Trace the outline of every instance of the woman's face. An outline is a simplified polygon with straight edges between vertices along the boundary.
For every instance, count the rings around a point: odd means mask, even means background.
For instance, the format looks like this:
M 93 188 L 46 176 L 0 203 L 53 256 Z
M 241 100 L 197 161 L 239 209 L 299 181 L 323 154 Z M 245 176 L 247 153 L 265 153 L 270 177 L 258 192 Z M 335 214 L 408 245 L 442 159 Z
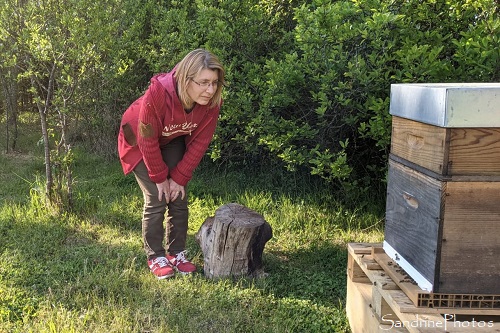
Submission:
M 217 84 L 218 80 L 218 72 L 215 70 L 203 69 L 199 74 L 188 83 L 187 92 L 190 98 L 196 103 L 202 105 L 207 105 L 217 90 L 218 86 Z

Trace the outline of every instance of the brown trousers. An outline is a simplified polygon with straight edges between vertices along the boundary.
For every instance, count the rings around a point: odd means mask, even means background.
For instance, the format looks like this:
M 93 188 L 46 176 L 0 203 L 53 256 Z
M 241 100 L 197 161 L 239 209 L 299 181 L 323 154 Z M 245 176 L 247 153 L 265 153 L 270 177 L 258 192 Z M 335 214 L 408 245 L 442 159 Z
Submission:
M 173 255 L 185 250 L 188 227 L 188 214 L 187 187 L 185 187 L 186 195 L 183 201 L 179 196 L 175 201 L 171 201 L 167 204 L 165 199 L 158 201 L 158 190 L 156 184 L 149 177 L 146 166 L 142 160 L 139 165 L 133 171 L 137 181 L 143 193 L 144 199 L 144 203 L 142 225 L 142 233 L 145 251 L 148 259 L 160 256 L 165 256 L 166 252 Z M 185 138 L 182 136 L 173 140 L 165 146 L 161 147 L 162 157 L 169 169 L 173 169 L 183 157 L 185 152 Z M 165 220 L 165 215 L 168 208 L 168 215 Z M 166 219 L 166 227 L 164 224 Z

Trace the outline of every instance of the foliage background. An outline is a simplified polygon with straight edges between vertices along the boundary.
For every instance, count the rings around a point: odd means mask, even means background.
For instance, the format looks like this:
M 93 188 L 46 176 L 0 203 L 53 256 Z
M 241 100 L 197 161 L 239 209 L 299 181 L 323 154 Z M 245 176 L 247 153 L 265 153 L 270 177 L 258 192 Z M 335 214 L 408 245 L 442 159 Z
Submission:
M 379 242 L 383 234 L 383 193 L 391 126 L 388 110 L 391 84 L 426 82 L 498 82 L 500 77 L 499 8 L 496 0 L 242 0 L 100 0 L 0 0 L 0 116 L 2 124 L 0 146 L 11 154 L 0 154 L 0 199 L 0 332 L 208 332 L 239 332 L 243 330 L 282 332 L 349 332 L 344 310 L 346 278 L 346 242 Z M 116 137 L 122 112 L 145 90 L 152 74 L 170 70 L 187 52 L 198 47 L 208 48 L 219 56 L 227 68 L 229 86 L 224 93 L 225 101 L 215 139 L 204 162 L 212 168 L 200 168 L 192 186 L 189 248 L 199 266 L 203 262 L 192 235 L 208 215 L 224 202 L 239 202 L 262 213 L 273 226 L 274 238 L 266 246 L 265 261 L 271 277 L 258 281 L 207 281 L 200 275 L 159 284 L 144 266 L 140 235 L 141 194 L 132 178 L 121 175 L 116 154 Z M 47 141 L 38 143 L 49 148 L 58 185 L 71 175 L 76 181 L 73 210 L 62 213 L 45 208 L 40 177 L 44 164 L 35 143 L 41 135 L 36 119 L 45 117 Z
M 51 99 L 47 109 L 50 131 L 55 143 L 61 135 L 61 111 L 66 118 L 71 144 L 85 144 L 104 156 L 116 159 L 116 135 L 120 117 L 126 108 L 147 86 L 150 77 L 155 73 L 168 71 L 190 50 L 201 46 L 215 52 L 227 67 L 229 88 L 224 93 L 225 102 L 216 136 L 209 153 L 213 160 L 226 165 L 268 165 L 290 171 L 303 170 L 323 178 L 348 196 L 383 188 L 390 135 L 389 95 L 391 83 L 444 82 L 494 82 L 500 79 L 500 25 L 498 3 L 494 0 L 355 0 L 344 1 L 306 0 L 200 0 L 192 1 L 160 0 L 107 0 L 96 2 L 81 0 L 53 0 L 35 1 L 3 0 L 0 15 L 0 63 L 3 100 L 2 115 L 10 116 L 11 124 L 18 113 L 34 110 L 34 101 Z M 14 147 L 17 134 L 11 125 L 9 146 Z M 54 91 L 47 94 L 50 76 L 55 78 Z M 28 79 L 36 77 L 38 86 Z

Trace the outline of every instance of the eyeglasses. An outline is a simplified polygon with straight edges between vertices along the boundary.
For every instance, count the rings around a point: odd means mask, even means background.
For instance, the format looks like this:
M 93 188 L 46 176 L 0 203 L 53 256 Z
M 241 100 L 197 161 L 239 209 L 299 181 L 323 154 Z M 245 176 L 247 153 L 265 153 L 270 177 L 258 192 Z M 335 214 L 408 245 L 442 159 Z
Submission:
M 198 85 L 200 88 L 207 89 L 211 86 L 215 89 L 216 89 L 224 83 L 218 80 L 217 80 L 210 82 L 208 81 L 198 82 L 193 79 L 191 79 L 191 81 Z

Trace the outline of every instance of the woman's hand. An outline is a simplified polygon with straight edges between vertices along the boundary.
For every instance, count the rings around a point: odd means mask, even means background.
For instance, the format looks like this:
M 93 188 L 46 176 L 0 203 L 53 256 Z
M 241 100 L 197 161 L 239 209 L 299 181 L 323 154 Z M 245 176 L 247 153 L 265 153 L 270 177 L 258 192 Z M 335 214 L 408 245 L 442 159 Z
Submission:
M 185 196 L 185 190 L 184 186 L 177 184 L 173 179 L 169 179 L 169 186 L 170 196 L 170 200 L 175 201 L 179 196 L 180 194 L 181 200 L 184 200 Z
M 170 186 L 169 181 L 167 178 L 164 182 L 156 184 L 158 191 L 158 200 L 161 202 L 164 194 L 167 203 L 169 203 L 171 191 L 170 190 Z

